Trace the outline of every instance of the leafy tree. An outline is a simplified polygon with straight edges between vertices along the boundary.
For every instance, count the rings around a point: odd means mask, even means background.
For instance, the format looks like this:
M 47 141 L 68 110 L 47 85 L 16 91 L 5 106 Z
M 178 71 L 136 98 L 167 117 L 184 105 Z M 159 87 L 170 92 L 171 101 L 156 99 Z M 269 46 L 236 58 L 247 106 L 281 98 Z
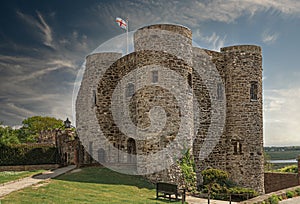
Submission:
M 52 130 L 58 128 L 62 128 L 63 126 L 63 121 L 59 119 L 52 117 L 44 116 L 46 117 L 38 116 L 33 116 L 22 121 L 23 127 L 21 128 L 20 129 L 18 133 L 20 141 L 23 142 L 35 142 L 41 131 L 48 130 Z
M 0 144 L 8 145 L 15 144 L 19 144 L 20 142 L 18 138 L 18 136 L 17 131 L 13 129 L 10 127 L 5 127 L 1 125 L 0 126 Z

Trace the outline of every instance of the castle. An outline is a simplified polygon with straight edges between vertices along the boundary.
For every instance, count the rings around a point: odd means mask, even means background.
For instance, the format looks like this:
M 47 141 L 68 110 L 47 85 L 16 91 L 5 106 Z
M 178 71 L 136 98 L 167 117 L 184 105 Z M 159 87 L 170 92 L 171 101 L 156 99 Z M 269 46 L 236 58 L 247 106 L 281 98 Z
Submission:
M 262 86 L 262 52 L 260 46 L 250 45 L 240 45 L 221 48 L 219 52 L 193 47 L 192 42 L 192 31 L 184 26 L 165 24 L 147 26 L 137 30 L 134 35 L 134 51 L 124 56 L 120 53 L 95 53 L 86 57 L 86 67 L 76 101 L 76 117 L 77 131 L 82 143 L 91 155 L 101 163 L 115 170 L 136 174 L 144 174 L 154 180 L 178 182 L 177 176 L 181 174 L 176 165 L 176 160 L 186 148 L 191 149 L 195 161 L 198 184 L 202 182 L 201 171 L 211 167 L 227 171 L 233 181 L 242 186 L 254 189 L 260 193 L 264 193 L 263 148 Z

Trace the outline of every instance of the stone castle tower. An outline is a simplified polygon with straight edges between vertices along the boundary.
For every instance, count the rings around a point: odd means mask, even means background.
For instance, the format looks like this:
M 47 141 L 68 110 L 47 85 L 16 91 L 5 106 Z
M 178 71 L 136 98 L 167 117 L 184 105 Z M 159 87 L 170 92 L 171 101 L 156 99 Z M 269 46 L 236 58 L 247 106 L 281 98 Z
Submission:
M 241 186 L 252 188 L 259 192 L 264 194 L 263 149 L 262 85 L 262 53 L 260 47 L 253 45 L 243 45 L 226 47 L 217 52 L 193 47 L 191 30 L 182 26 L 165 24 L 148 26 L 138 29 L 134 35 L 134 52 L 122 57 L 121 53 L 98 53 L 87 56 L 85 70 L 76 102 L 77 131 L 83 144 L 91 155 L 101 163 L 115 170 L 137 174 L 150 174 L 149 179 L 177 182 L 181 171 L 173 164 L 187 147 L 191 148 L 195 160 L 198 182 L 201 183 L 201 171 L 210 167 L 226 170 L 234 181 Z

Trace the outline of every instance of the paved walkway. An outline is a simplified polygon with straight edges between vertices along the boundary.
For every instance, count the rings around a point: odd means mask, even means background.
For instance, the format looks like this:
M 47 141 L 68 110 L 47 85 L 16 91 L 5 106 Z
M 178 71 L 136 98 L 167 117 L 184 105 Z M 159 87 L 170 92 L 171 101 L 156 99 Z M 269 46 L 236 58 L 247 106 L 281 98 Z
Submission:
M 208 203 L 207 199 L 200 198 L 189 196 L 188 197 L 187 195 L 186 200 L 189 204 L 206 204 Z M 210 204 L 229 204 L 229 201 L 214 200 L 210 200 Z M 238 204 L 235 202 L 230 202 L 233 204 Z
M 280 201 L 279 204 L 299 204 L 300 202 L 300 197 L 294 197 L 296 198 L 291 198 L 286 200 Z
M 31 177 L 27 177 L 23 179 L 19 180 L 15 182 L 10 182 L 1 186 L 0 187 L 0 197 L 2 197 L 14 191 L 16 191 L 30 186 L 38 183 L 47 179 L 54 178 L 67 172 L 72 170 L 76 168 L 76 166 L 74 165 L 70 165 L 70 166 L 59 168 L 52 171 L 44 172 L 41 174 Z

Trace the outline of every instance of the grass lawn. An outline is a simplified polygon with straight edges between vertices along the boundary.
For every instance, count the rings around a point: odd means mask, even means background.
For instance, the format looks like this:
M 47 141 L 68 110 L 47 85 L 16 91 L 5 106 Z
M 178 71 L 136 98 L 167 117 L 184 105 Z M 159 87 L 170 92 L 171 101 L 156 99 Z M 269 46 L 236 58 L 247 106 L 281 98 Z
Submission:
M 83 168 L 82 171 L 72 173 L 68 173 L 50 181 L 45 185 L 39 184 L 39 187 L 33 186 L 10 194 L 1 199 L 1 204 L 10 203 L 87 203 L 110 203 L 126 203 L 141 204 L 168 203 L 168 200 L 155 200 L 156 195 L 155 186 L 148 182 L 143 178 L 139 176 L 131 176 L 117 173 L 105 168 L 93 167 L 88 168 Z M 174 203 L 182 203 L 180 202 L 171 202 Z
M 3 183 L 9 182 L 10 181 L 16 180 L 30 176 L 44 171 L 46 170 L 33 170 L 31 171 L 6 171 L 0 172 L 0 184 Z

